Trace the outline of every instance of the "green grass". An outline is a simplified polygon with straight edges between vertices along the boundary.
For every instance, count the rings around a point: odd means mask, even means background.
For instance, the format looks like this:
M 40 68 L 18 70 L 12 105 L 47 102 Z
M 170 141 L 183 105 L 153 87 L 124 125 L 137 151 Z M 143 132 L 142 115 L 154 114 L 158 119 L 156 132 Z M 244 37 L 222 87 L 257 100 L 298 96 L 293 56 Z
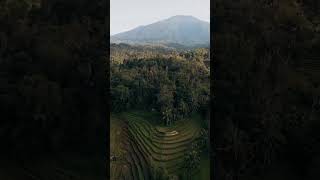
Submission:
M 115 162 L 112 162 L 111 167 L 111 179 L 119 178 L 122 172 L 122 178 L 126 172 L 128 174 L 135 179 L 147 179 L 150 172 L 150 166 L 157 167 L 163 167 L 171 175 L 177 175 L 183 172 L 181 168 L 183 164 L 184 156 L 193 140 L 199 135 L 201 124 L 199 120 L 199 116 L 195 115 L 190 118 L 179 121 L 169 127 L 162 125 L 160 118 L 160 114 L 156 112 L 132 111 L 125 112 L 111 115 L 111 133 L 110 137 L 111 145 L 111 153 L 121 155 L 127 159 L 129 170 L 120 172 L 119 167 L 117 167 Z M 202 158 L 201 163 L 201 170 L 196 174 L 197 178 L 206 179 L 209 177 L 209 158 Z

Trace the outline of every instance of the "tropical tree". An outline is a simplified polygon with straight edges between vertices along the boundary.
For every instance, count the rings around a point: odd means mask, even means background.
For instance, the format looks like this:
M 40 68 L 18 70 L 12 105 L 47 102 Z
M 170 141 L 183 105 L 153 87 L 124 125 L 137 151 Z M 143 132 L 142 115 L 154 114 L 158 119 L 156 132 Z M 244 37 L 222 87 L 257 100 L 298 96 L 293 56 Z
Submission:
M 187 180 L 190 180 L 193 174 L 192 173 L 199 168 L 200 164 L 200 154 L 201 152 L 198 143 L 192 143 L 190 150 L 191 151 L 188 151 L 185 157 L 184 162 L 184 175 Z
M 129 91 L 128 87 L 125 86 L 121 84 L 112 89 L 112 91 L 110 91 L 114 94 L 111 94 L 113 98 L 114 97 L 118 97 L 112 99 L 112 108 L 117 111 L 120 111 L 126 109 L 128 107 L 129 95 Z

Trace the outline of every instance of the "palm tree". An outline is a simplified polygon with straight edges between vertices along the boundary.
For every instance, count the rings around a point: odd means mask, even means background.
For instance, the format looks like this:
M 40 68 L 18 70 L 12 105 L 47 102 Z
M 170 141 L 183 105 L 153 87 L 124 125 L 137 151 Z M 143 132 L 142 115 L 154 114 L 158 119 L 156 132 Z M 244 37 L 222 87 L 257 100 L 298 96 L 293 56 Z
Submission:
M 162 118 L 167 126 L 169 126 L 171 124 L 172 118 L 172 109 L 170 108 L 165 108 L 165 109 L 162 113 Z

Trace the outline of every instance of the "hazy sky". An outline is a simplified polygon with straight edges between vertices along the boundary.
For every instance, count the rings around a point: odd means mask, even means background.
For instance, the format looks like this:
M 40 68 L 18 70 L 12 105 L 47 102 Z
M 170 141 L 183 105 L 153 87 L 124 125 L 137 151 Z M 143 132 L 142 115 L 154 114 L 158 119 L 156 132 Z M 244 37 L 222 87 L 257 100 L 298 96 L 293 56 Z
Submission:
M 145 25 L 177 15 L 190 15 L 198 18 L 205 21 L 210 22 L 210 0 L 110 0 L 110 24 L 110 34 L 113 35 L 117 33 L 126 31 L 134 28 L 141 25 Z

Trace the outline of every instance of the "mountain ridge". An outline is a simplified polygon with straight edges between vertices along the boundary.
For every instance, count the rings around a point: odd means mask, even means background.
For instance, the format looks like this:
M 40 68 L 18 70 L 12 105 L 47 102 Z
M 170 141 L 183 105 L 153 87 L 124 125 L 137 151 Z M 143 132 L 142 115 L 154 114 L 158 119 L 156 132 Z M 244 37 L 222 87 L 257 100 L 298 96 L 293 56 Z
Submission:
M 177 15 L 169 18 L 152 23 L 148 25 L 142 25 L 135 28 L 131 30 L 113 35 L 110 39 L 110 43 L 117 43 L 140 44 L 179 44 L 187 46 L 203 45 L 207 45 L 210 41 L 210 26 L 209 22 L 203 21 L 192 16 L 186 15 Z

